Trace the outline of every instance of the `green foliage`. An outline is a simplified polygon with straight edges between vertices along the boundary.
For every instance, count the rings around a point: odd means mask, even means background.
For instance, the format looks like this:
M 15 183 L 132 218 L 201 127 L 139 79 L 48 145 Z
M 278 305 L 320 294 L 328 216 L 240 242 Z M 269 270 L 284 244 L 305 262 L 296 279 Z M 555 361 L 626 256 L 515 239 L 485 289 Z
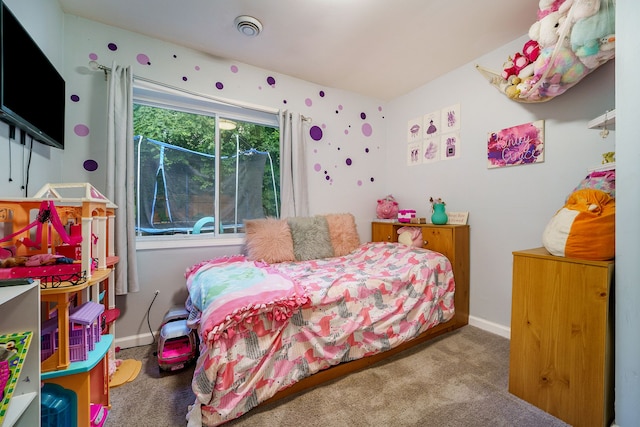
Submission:
M 215 155 L 215 117 L 134 104 L 134 134 L 201 153 Z M 276 185 L 276 190 L 279 197 L 280 167 L 279 129 L 251 123 L 235 121 L 238 126 L 233 130 L 220 130 L 220 153 L 222 158 L 236 155 L 236 147 L 241 151 L 252 149 L 270 153 Z M 272 177 L 271 164 L 267 164 L 263 178 L 262 205 L 266 216 L 277 216 L 275 205 L 280 203 L 274 192 Z M 201 174 L 194 173 L 194 180 L 201 189 L 213 188 L 214 184 L 209 177 L 214 176 L 214 161 L 209 164 L 199 165 Z M 171 159 L 165 159 L 166 167 L 179 164 L 187 169 L 190 163 L 179 155 L 173 155 Z M 220 177 L 232 172 L 230 166 L 221 166 Z

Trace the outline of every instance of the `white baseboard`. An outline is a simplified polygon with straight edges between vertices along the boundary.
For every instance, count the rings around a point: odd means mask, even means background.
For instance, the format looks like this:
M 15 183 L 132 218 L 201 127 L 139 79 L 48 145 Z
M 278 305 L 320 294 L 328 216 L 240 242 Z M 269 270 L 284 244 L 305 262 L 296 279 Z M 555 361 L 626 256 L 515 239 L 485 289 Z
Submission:
M 114 341 L 116 347 L 124 348 L 139 347 L 137 346 L 149 345 L 154 342 L 154 338 L 151 333 L 145 333 L 126 337 L 116 338 Z
M 504 326 L 493 322 L 488 321 L 484 319 L 473 316 L 469 316 L 469 325 L 477 327 L 486 331 L 490 332 L 508 339 L 510 339 L 510 328 Z

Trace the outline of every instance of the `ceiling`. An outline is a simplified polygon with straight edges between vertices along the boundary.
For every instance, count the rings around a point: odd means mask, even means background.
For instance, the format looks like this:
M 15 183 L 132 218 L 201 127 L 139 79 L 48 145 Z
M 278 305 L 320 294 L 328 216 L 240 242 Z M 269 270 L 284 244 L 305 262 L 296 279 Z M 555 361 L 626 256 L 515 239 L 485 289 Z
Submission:
M 538 0 L 254 0 L 58 0 L 64 12 L 211 54 L 325 86 L 349 91 L 386 101 L 402 95 L 435 79 L 442 75 L 526 34 L 536 18 Z M 233 20 L 240 15 L 250 15 L 261 21 L 264 30 L 256 37 L 248 37 L 237 31 Z

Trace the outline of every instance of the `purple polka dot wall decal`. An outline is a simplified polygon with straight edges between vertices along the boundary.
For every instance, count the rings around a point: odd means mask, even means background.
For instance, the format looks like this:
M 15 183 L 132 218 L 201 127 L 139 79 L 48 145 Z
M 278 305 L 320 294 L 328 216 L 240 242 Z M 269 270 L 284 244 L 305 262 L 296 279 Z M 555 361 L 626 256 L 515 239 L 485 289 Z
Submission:
M 275 86 L 276 81 L 274 77 L 270 76 L 268 76 L 266 80 L 269 85 L 273 87 Z
M 89 55 L 89 59 L 94 61 L 98 59 L 98 55 L 94 53 L 90 53 Z
M 222 90 L 224 87 L 223 83 L 221 82 L 216 82 L 215 86 L 218 90 Z
M 374 176 L 373 178 L 372 176 L 370 179 L 370 182 L 374 182 L 375 180 Z
M 319 163 L 315 163 L 317 164 L 314 164 L 314 169 L 316 172 L 320 172 L 321 168 L 321 165 Z
M 200 69 L 200 66 L 197 65 L 193 68 L 197 71 L 201 70 Z
M 239 70 L 237 66 L 236 65 L 232 65 L 230 68 L 231 72 L 234 73 L 238 73 Z
M 188 79 L 188 77 L 184 76 L 181 78 L 183 79 L 181 80 L 186 82 Z
M 136 57 L 137 62 L 142 65 L 150 65 L 151 63 L 149 57 L 145 54 L 139 53 Z
M 322 89 L 319 93 L 320 98 L 321 97 L 324 97 L 325 95 L 325 93 Z
M 370 151 L 368 147 L 366 148 L 365 149 L 365 153 L 369 153 Z
M 378 112 L 379 110 L 381 113 L 382 109 L 382 106 L 379 106 L 378 108 Z
M 318 141 L 323 138 L 323 133 L 321 128 L 315 125 L 311 127 L 309 132 L 312 139 L 316 141 Z
M 312 105 L 312 100 L 310 98 L 306 98 L 305 101 L 305 105 L 309 107 L 313 106 Z
M 362 186 L 363 184 L 362 180 L 357 180 L 357 186 Z
M 84 161 L 83 166 L 85 170 L 92 172 L 98 169 L 98 164 L 95 160 L 89 159 Z
M 361 119 L 364 120 L 366 119 L 366 115 L 363 111 L 360 115 Z
M 351 166 L 352 164 L 352 160 L 351 158 L 347 158 L 345 162 L 347 166 Z
M 108 46 L 107 44 L 108 49 L 112 51 L 116 51 L 118 48 L 116 44 L 114 43 L 108 43 Z
M 175 54 L 174 54 L 171 56 L 175 59 L 177 59 L 177 55 Z
M 348 135 L 349 134 L 349 130 L 347 129 L 345 129 L 344 132 L 345 135 Z
M 368 123 L 364 123 L 362 126 L 362 131 L 363 135 L 368 137 L 372 135 L 372 126 Z
M 72 102 L 79 102 L 80 99 L 78 95 L 74 94 L 70 96 L 70 98 Z
M 283 104 L 287 104 L 288 101 L 285 99 L 284 101 L 283 99 Z
M 89 127 L 83 124 L 79 124 L 74 127 L 74 132 L 77 136 L 84 137 L 88 135 L 89 133 Z

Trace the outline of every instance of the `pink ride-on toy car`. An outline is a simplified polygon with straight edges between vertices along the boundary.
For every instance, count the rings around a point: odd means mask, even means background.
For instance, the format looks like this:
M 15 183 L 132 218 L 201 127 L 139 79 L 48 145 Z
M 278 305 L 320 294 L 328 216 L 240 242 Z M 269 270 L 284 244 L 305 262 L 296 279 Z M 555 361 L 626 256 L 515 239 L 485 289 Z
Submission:
M 157 355 L 159 368 L 165 371 L 171 371 L 182 369 L 196 358 L 197 354 L 197 336 L 196 331 L 187 326 L 188 313 L 186 309 L 177 307 L 169 310 L 165 316 L 161 327 L 158 345 Z

